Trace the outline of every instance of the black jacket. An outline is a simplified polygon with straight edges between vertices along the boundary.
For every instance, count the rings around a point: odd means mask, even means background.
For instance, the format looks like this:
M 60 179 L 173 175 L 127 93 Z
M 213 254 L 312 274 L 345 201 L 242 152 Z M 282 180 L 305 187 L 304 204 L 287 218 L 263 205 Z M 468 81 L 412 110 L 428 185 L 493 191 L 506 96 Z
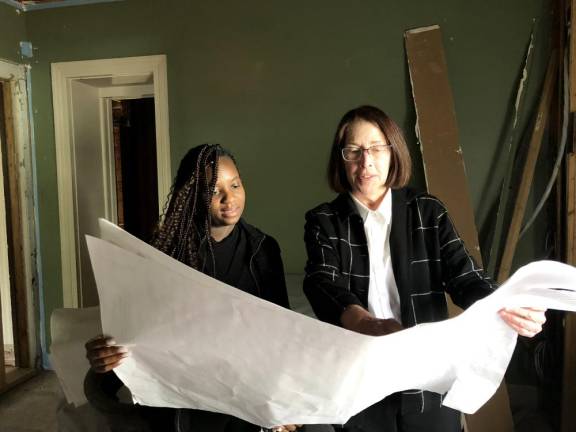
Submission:
M 421 323 L 438 321 L 449 318 L 445 293 L 450 295 L 456 305 L 465 308 L 494 291 L 495 285 L 478 266 L 468 252 L 454 227 L 445 207 L 436 197 L 407 188 L 392 190 L 392 223 L 390 237 L 390 247 L 393 271 L 400 296 L 402 324 L 406 328 Z M 331 202 L 322 204 L 306 214 L 305 241 L 308 254 L 304 290 L 318 319 L 340 326 L 340 316 L 348 305 L 357 304 L 367 308 L 370 269 L 367 242 L 362 219 L 350 195 L 344 192 Z M 410 392 L 411 398 L 403 398 L 403 411 L 424 410 L 425 399 L 436 399 L 440 396 L 424 392 L 427 396 Z
M 284 271 L 280 248 L 276 240 L 272 237 L 268 235 L 241 219 L 239 223 L 241 227 L 247 233 L 251 250 L 251 257 L 249 263 L 250 272 L 254 280 L 259 292 L 258 297 L 289 309 L 289 304 Z

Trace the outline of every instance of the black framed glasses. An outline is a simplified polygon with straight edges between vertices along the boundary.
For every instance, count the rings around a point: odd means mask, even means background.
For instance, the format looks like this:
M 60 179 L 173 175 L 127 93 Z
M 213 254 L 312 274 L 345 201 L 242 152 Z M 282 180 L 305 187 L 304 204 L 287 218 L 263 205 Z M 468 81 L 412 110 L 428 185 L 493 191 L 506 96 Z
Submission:
M 347 146 L 341 149 L 342 156 L 345 161 L 351 162 L 355 162 L 360 160 L 364 152 L 367 152 L 372 158 L 377 159 L 388 153 L 391 146 L 391 144 L 381 144 L 377 145 L 374 145 L 367 148 L 356 146 Z

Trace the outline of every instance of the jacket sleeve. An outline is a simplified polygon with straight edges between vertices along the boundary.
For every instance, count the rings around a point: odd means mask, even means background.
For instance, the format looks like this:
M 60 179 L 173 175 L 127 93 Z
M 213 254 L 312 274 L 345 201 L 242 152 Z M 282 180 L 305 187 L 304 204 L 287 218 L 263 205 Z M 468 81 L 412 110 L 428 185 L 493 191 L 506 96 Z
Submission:
M 338 254 L 336 242 L 329 240 L 337 237 L 328 216 L 311 211 L 306 214 L 305 234 L 304 238 L 308 256 L 305 270 L 304 291 L 316 316 L 321 320 L 336 325 L 341 326 L 340 318 L 342 313 L 347 306 L 354 304 L 362 305 L 361 301 L 348 288 L 349 278 L 342 274 L 342 257 Z
M 476 301 L 492 293 L 498 287 L 486 274 L 470 254 L 458 233 L 445 207 L 442 204 L 440 213 L 437 217 L 438 225 L 440 253 L 442 265 L 443 282 L 454 303 L 463 308 L 467 308 Z
M 266 270 L 268 273 L 268 286 L 265 288 L 269 290 L 269 293 L 266 299 L 278 305 L 290 309 L 283 263 L 280 248 L 277 242 L 274 238 L 267 236 L 267 245 L 266 249 L 269 266 Z

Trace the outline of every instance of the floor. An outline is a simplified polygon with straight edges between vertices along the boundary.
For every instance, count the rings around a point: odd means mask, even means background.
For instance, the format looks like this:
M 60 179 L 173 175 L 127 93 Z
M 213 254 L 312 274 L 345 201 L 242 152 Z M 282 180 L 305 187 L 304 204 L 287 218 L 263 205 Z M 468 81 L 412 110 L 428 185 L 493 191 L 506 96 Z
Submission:
M 54 373 L 50 371 L 44 371 L 28 381 L 5 393 L 0 395 L 0 432 L 103 432 L 107 429 L 103 424 L 103 419 L 95 417 L 94 412 L 61 406 L 63 397 L 58 380 Z M 512 407 L 516 425 L 515 432 L 533 431 L 544 432 L 552 431 L 541 412 L 537 410 L 539 403 L 539 397 L 536 389 L 528 386 L 516 386 L 508 386 L 513 400 Z M 293 308 L 297 311 L 309 315 L 313 314 L 301 291 L 290 290 L 291 294 L 290 301 Z M 287 275 L 288 285 L 301 285 L 301 275 Z
M 63 398 L 57 378 L 53 372 L 44 371 L 35 377 L 11 390 L 0 395 L 0 432 L 57 432 L 57 420 L 56 416 L 57 408 Z
M 108 429 L 99 424 L 100 420 L 93 417 L 93 413 L 84 413 L 80 416 L 71 415 L 65 411 L 61 411 L 57 418 L 57 410 L 64 399 L 57 379 L 54 373 L 50 371 L 43 371 L 37 376 L 9 391 L 0 395 L 0 432 L 52 432 L 65 431 L 102 432 Z M 529 387 L 510 386 L 509 391 L 517 393 L 515 399 L 524 401 L 523 403 L 512 407 L 515 413 L 516 425 L 515 432 L 532 431 L 544 432 L 552 431 L 538 411 L 534 411 L 535 402 L 525 395 L 534 393 Z M 60 430 L 58 423 L 60 418 Z

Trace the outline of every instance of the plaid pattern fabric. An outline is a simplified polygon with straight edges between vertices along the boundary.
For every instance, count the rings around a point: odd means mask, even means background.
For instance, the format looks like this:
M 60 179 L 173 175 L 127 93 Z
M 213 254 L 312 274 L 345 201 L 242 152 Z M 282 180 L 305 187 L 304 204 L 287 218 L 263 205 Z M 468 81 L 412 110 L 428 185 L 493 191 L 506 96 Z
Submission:
M 392 190 L 392 224 L 390 238 L 390 247 L 394 274 L 400 296 L 402 323 L 405 328 L 418 324 L 448 319 L 448 312 L 445 293 L 450 295 L 455 304 L 464 308 L 489 294 L 496 288 L 495 284 L 474 261 L 457 232 L 444 205 L 436 197 L 407 188 Z M 367 308 L 369 280 L 369 260 L 367 244 L 362 219 L 348 193 L 338 196 L 334 201 L 320 205 L 306 214 L 305 241 L 308 254 L 304 290 L 318 319 L 340 326 L 340 317 L 344 309 L 351 304 L 357 304 Z M 402 402 L 408 412 L 423 411 L 428 400 L 433 404 L 441 404 L 441 396 L 416 390 L 404 393 L 408 398 Z

